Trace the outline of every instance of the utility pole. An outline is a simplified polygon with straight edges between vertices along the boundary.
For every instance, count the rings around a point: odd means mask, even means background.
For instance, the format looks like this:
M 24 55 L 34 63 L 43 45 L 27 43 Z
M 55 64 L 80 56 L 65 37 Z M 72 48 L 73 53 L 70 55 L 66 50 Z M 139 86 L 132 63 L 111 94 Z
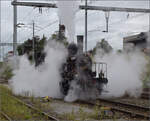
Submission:
M 150 12 L 149 14 L 149 37 L 150 35 Z M 149 1 L 149 10 L 150 8 L 150 0 Z M 149 40 L 150 42 L 150 37 Z
M 14 5 L 13 9 L 14 13 L 14 27 L 13 40 L 13 46 L 14 56 L 18 55 L 17 54 L 17 5 Z M 14 0 L 14 2 L 17 2 L 17 0 Z
M 85 51 L 87 54 L 87 0 L 85 0 Z
M 91 10 L 102 11 L 114 11 L 118 12 L 116 11 L 121 12 L 133 12 L 150 13 L 150 9 L 133 8 L 127 8 L 113 7 L 97 6 L 88 6 L 87 4 L 87 0 L 85 0 L 85 5 L 79 5 L 79 9 L 84 10 L 85 8 L 85 52 L 87 52 L 87 10 Z M 57 5 L 55 4 L 50 3 L 46 3 L 30 2 L 17 2 L 17 0 L 13 0 L 11 4 L 14 6 L 22 6 L 37 7 L 44 7 L 53 8 L 57 8 Z
M 1 43 L 1 21 L 0 23 L 0 45 Z M 1 0 L 0 2 L 0 19 L 1 17 Z M 0 61 L 1 59 L 1 45 L 0 47 Z
M 35 62 L 35 31 L 34 33 L 35 29 L 35 24 L 33 20 L 33 34 L 32 47 L 33 47 L 32 58 L 33 62 Z
M 113 7 L 98 6 L 87 6 L 87 7 L 83 5 L 79 5 L 79 9 L 84 10 L 84 9 L 91 10 L 106 11 L 111 11 L 126 12 L 137 12 L 150 13 L 150 9 L 133 8 L 127 8 Z M 12 1 L 12 3 L 10 4 L 15 5 L 22 6 L 37 7 L 44 7 L 53 8 L 57 8 L 57 5 L 56 4 L 48 3 L 43 3 L 39 2 L 41 3 L 35 2 L 20 2 L 20 1 L 18 2 Z

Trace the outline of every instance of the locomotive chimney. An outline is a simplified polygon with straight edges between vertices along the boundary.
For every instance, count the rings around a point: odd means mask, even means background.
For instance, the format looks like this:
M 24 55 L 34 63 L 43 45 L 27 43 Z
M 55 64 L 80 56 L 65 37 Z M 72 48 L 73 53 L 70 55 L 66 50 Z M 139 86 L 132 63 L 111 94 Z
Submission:
M 61 39 L 64 35 L 65 37 L 65 26 L 60 24 L 59 25 L 59 39 Z
M 78 50 L 78 54 L 82 54 L 83 52 L 83 40 L 84 36 L 82 35 L 77 35 L 77 42 Z

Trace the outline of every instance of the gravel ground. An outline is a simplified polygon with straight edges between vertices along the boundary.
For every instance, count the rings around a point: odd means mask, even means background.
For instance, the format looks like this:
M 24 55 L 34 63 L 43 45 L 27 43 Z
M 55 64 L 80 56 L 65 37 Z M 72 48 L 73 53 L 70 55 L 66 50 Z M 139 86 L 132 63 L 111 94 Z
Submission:
M 43 98 L 39 98 L 40 102 L 44 110 L 42 111 L 44 111 L 55 117 L 55 116 L 59 118 L 59 119 L 63 119 L 61 121 L 65 120 L 65 116 L 69 114 L 70 115 L 73 111 L 77 118 L 80 112 L 80 109 L 84 110 L 83 111 L 83 112 L 88 113 L 92 113 L 96 110 L 94 108 L 89 106 L 90 105 L 83 104 L 83 105 L 78 103 L 74 103 L 64 102 L 63 100 L 59 100 L 51 99 L 50 102 L 45 101 L 44 103 Z M 150 100 L 144 99 L 138 98 L 140 99 L 134 98 L 122 97 L 124 98 L 117 98 L 111 99 L 115 101 L 120 101 L 122 102 L 134 104 L 146 107 L 150 107 Z M 118 113 L 117 112 L 116 117 L 124 118 L 116 121 L 124 121 L 129 120 L 131 119 L 129 119 L 125 116 L 122 114 Z M 84 121 L 99 121 L 94 119 L 88 119 Z M 31 103 L 30 100 L 26 99 L 23 99 L 27 101 L 25 102 Z M 105 118 L 107 119 L 102 121 L 111 121 L 111 119 L 107 120 L 109 118 Z M 133 119 L 131 120 L 132 121 L 133 121 Z
M 38 100 L 40 100 L 41 106 L 43 111 L 44 111 L 51 115 L 60 119 L 60 121 L 67 121 L 69 116 L 69 120 L 71 118 L 80 119 L 80 121 L 81 121 L 80 116 L 83 117 L 84 113 L 86 118 L 86 116 L 88 117 L 85 121 L 99 121 L 97 120 L 95 119 L 97 118 L 91 118 L 91 116 L 89 120 L 89 116 L 88 114 L 96 113 L 95 112 L 95 111 L 94 107 L 88 106 L 90 105 L 82 104 L 77 103 L 79 102 L 73 103 L 64 102 L 63 100 L 59 100 L 51 99 L 50 102 L 44 101 L 43 102 L 43 98 L 39 98 Z M 135 100 L 139 105 L 139 101 L 141 103 L 145 102 L 141 99 L 142 100 L 135 99 L 131 98 L 133 99 L 127 98 L 124 98 L 120 99 L 114 99 L 117 101 L 123 101 L 127 102 L 127 100 L 130 104 L 130 102 L 134 102 L 135 105 Z M 114 120 L 117 121 L 125 121 L 129 120 L 133 121 L 135 119 L 128 119 L 128 116 L 126 116 L 123 114 L 119 113 L 115 113 L 116 117 L 122 118 L 123 119 L 117 120 L 117 118 Z M 100 120 L 107 121 L 112 121 L 112 118 L 108 117 L 110 118 L 105 118 Z M 23 100 L 29 103 L 31 103 L 29 99 L 25 98 L 27 99 L 25 99 Z M 144 103 L 149 103 L 147 102 L 149 101 L 145 100 L 146 102 Z M 136 121 L 138 121 L 137 118 Z M 73 116 L 72 114 L 73 111 Z M 37 100 L 36 98 L 35 100 Z M 82 108 L 82 112 L 81 110 Z
M 65 113 L 69 113 L 73 111 L 76 113 L 81 109 L 81 106 L 76 104 L 77 105 L 74 104 L 61 101 L 58 101 L 56 100 L 51 102 L 51 107 L 56 110 L 54 111 L 58 114 L 63 114 L 65 111 Z M 88 107 L 83 107 L 82 105 L 82 109 L 86 112 L 88 113 L 93 112 L 93 109 L 89 109 Z
M 99 121 L 95 119 L 99 118 L 97 119 L 100 119 L 101 118 L 100 113 L 100 109 L 97 115 L 97 112 L 95 111 L 95 107 L 91 107 L 91 106 L 85 104 L 73 103 L 65 102 L 62 100 L 57 100 L 53 99 L 48 102 L 46 101 L 41 100 L 43 99 L 37 99 L 35 100 L 40 100 L 41 106 L 40 106 L 43 111 L 49 113 L 47 114 L 53 115 L 53 116 L 58 118 L 59 119 L 61 120 L 59 121 L 67 121 L 72 119 L 76 119 L 78 121 L 83 121 L 80 119 L 84 118 L 85 121 Z M 109 119 L 109 120 L 113 118 L 108 113 L 107 117 L 106 115 L 101 119 Z M 23 100 L 26 102 L 31 104 L 31 103 L 30 99 L 24 98 Z M 113 116 L 117 119 L 116 117 L 118 117 L 118 113 Z M 39 103 L 38 104 L 39 106 Z

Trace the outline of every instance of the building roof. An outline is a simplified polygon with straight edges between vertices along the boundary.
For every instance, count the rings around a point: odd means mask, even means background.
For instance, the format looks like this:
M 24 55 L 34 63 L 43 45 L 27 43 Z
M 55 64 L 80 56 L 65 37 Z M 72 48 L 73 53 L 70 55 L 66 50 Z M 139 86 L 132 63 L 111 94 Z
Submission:
M 136 44 L 141 43 L 146 43 L 147 41 L 148 36 L 148 32 L 140 32 L 142 33 L 138 34 L 126 37 L 123 38 L 123 43 L 132 43 Z

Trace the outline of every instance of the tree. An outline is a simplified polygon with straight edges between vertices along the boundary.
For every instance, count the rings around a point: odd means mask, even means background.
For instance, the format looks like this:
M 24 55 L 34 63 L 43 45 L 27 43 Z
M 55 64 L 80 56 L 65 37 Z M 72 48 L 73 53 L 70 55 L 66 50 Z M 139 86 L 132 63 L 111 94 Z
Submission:
M 35 45 L 34 49 L 35 53 L 34 51 L 35 64 L 36 66 L 40 64 L 40 63 L 44 61 L 46 54 L 44 51 L 44 47 L 48 41 L 47 42 L 47 38 L 43 35 L 42 39 L 41 37 L 41 40 L 39 36 L 34 37 L 34 40 L 33 38 L 31 39 L 26 40 L 25 42 L 17 47 L 18 55 L 20 56 L 26 54 L 27 54 L 29 60 L 32 61 L 33 59 L 33 39 L 34 41 L 34 45 Z M 53 40 L 62 44 L 66 47 L 67 47 L 69 43 L 68 44 L 67 39 L 64 34 L 65 33 L 61 33 L 56 31 L 50 38 L 50 40 Z
M 110 53 L 113 49 L 111 45 L 104 39 L 102 39 L 99 43 L 98 41 L 96 45 L 93 49 L 93 50 L 92 54 L 95 55 L 97 50 L 101 50 L 102 53 Z
M 33 46 L 33 39 L 34 41 L 34 47 L 35 45 L 34 49 L 35 53 L 34 51 L 35 55 L 35 60 L 36 62 L 35 63 L 43 56 L 44 52 L 44 47 L 47 42 L 47 38 L 43 35 L 42 39 L 41 37 L 41 40 L 39 36 L 37 36 L 31 39 L 26 40 L 25 42 L 17 47 L 18 55 L 20 56 L 26 54 L 27 54 L 29 60 L 32 61 L 33 59 L 32 60 Z
M 68 43 L 67 39 L 63 33 L 56 31 L 53 35 L 52 33 L 51 40 L 55 40 L 55 41 L 60 43 L 64 45 L 66 47 L 67 47 L 69 43 Z

